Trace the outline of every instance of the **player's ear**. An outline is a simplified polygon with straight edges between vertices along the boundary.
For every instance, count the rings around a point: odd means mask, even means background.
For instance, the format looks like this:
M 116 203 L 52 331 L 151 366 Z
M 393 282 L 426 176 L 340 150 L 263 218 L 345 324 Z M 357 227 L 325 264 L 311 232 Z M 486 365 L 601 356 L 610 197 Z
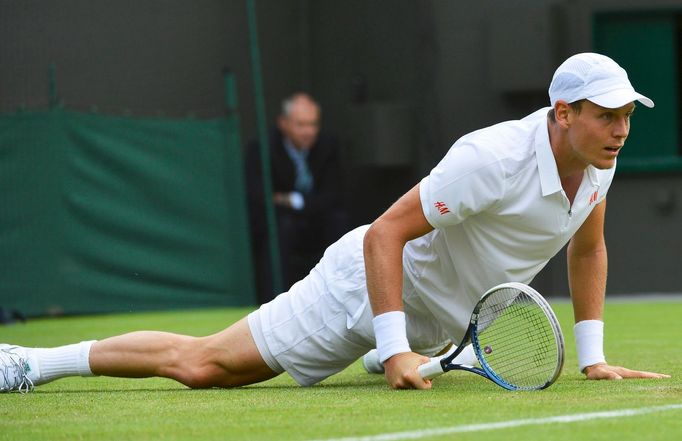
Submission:
M 556 121 L 561 127 L 566 128 L 570 127 L 570 119 L 571 109 L 568 103 L 562 100 L 558 100 L 554 105 L 554 112 Z

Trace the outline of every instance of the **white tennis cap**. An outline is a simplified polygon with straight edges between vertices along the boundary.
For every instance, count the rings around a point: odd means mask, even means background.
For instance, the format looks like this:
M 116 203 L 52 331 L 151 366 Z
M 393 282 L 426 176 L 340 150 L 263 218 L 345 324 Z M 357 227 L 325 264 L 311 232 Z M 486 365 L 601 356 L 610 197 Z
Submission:
M 600 106 L 613 109 L 618 108 L 636 100 L 640 102 L 647 107 L 654 107 L 654 101 L 635 91 L 628 78 L 626 71 L 613 60 L 606 56 L 594 53 L 580 53 L 569 58 L 560 65 L 555 72 L 549 88 L 550 101 L 552 106 L 559 100 L 565 100 L 568 104 L 579 100 L 586 99 Z

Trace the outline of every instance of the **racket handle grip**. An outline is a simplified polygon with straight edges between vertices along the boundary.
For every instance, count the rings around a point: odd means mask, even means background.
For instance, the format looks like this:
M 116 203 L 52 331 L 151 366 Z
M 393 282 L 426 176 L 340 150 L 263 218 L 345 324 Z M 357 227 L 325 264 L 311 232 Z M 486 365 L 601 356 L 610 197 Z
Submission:
M 439 357 L 434 357 L 430 359 L 430 361 L 417 367 L 418 372 L 423 379 L 432 379 L 441 375 L 444 373 L 442 366 L 440 362 L 441 358 Z

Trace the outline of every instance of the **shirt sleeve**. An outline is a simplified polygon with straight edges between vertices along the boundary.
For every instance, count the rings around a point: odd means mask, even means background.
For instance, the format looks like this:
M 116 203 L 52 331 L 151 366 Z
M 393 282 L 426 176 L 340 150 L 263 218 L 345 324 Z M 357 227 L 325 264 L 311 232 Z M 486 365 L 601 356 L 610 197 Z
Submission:
M 504 171 L 500 160 L 490 150 L 479 148 L 470 143 L 455 144 L 437 166 L 420 182 L 420 196 L 423 212 L 428 222 L 435 228 L 441 228 L 461 223 L 468 217 L 484 211 L 501 199 L 504 193 Z

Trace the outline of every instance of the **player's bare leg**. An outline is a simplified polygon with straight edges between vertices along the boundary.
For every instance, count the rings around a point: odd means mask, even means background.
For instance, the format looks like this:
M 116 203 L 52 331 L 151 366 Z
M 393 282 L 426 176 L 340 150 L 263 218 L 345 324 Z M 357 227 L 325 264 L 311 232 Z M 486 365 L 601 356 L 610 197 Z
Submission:
M 262 358 L 251 335 L 247 319 L 245 318 L 217 334 L 205 337 L 193 337 L 162 332 L 146 331 L 136 332 L 106 339 L 95 343 L 90 351 L 90 366 L 93 374 L 120 377 L 144 377 L 159 376 L 173 379 L 193 388 L 222 387 L 234 387 L 264 381 L 277 375 L 268 366 Z
M 205 337 L 193 337 L 170 333 L 151 331 L 134 332 L 96 342 L 85 342 L 54 348 L 27 348 L 9 345 L 0 345 L 0 392 L 17 391 L 28 392 L 35 385 L 43 384 L 60 378 L 79 375 L 83 376 L 100 375 L 135 378 L 159 376 L 174 379 L 192 388 L 233 387 L 264 381 L 277 375 L 262 359 L 251 334 L 246 318 L 218 333 Z

